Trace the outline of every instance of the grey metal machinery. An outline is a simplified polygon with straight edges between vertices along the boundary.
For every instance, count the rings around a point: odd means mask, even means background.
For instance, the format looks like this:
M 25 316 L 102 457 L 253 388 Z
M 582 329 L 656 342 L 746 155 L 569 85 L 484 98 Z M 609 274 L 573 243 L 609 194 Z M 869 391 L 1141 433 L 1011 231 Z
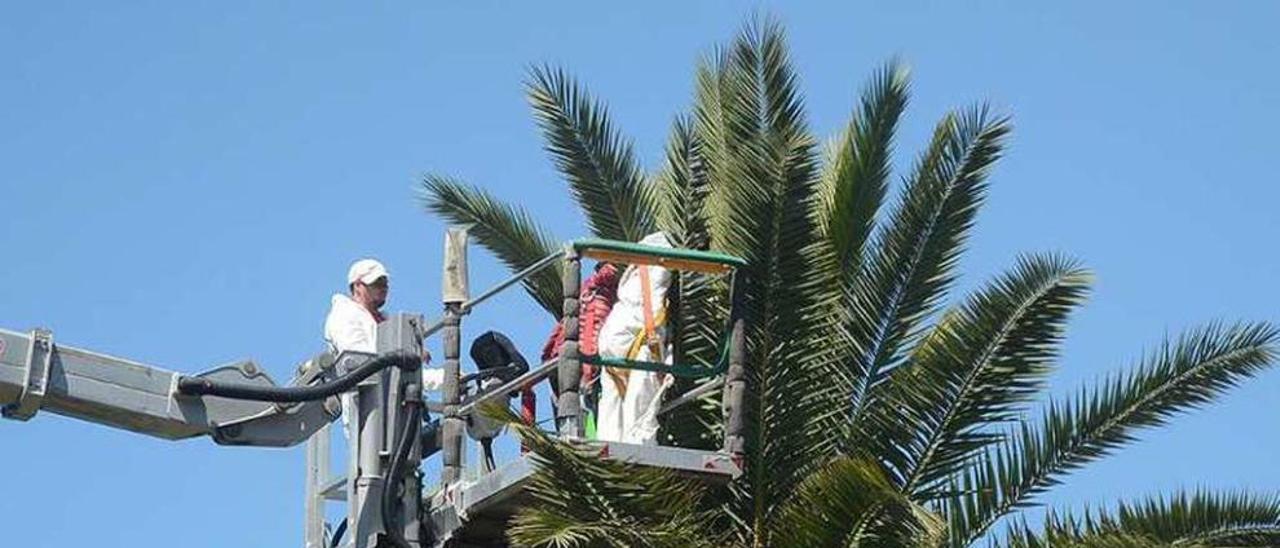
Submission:
M 462 466 L 467 423 L 482 403 L 500 401 L 555 374 L 561 386 L 555 420 L 562 438 L 582 440 L 582 409 L 577 391 L 580 363 L 646 368 L 662 365 L 581 355 L 576 342 L 581 258 L 660 265 L 670 268 L 713 273 L 731 272 L 741 260 L 713 253 L 653 248 L 620 242 L 579 239 L 472 299 L 468 292 L 465 229 L 450 229 L 445 244 L 443 319 L 428 326 L 419 314 L 394 314 L 378 328 L 377 355 L 352 352 L 322 353 L 302 363 L 290 385 L 279 386 L 253 361 L 233 363 L 191 376 L 116 357 L 55 343 L 52 332 L 42 329 L 22 333 L 0 329 L 0 410 L 7 419 L 28 420 L 41 410 L 170 440 L 208 436 L 222 446 L 288 447 L 307 442 L 304 547 L 401 548 L 453 545 L 504 545 L 504 522 L 524 500 L 521 494 L 536 465 L 525 457 L 466 477 Z M 461 319 L 482 302 L 559 261 L 564 267 L 565 345 L 560 358 L 486 383 L 486 389 L 468 394 L 462 380 L 483 378 L 484 372 L 461 376 Z M 664 406 L 662 413 L 722 390 L 726 429 L 723 449 L 716 451 L 598 442 L 600 457 L 659 467 L 717 482 L 741 475 L 741 415 L 743 326 L 736 306 L 732 306 L 720 365 L 701 373 L 708 381 Z M 440 330 L 444 349 L 444 383 L 441 402 L 425 402 L 421 394 L 422 341 Z M 330 425 L 342 413 L 341 394 L 352 394 L 356 416 L 348 418 L 350 446 L 345 477 L 329 478 Z M 424 494 L 420 462 L 438 452 L 443 456 L 441 482 Z M 347 518 L 330 534 L 324 521 L 326 501 L 346 501 Z M 428 410 L 441 416 L 438 422 L 426 421 Z
M 288 447 L 306 441 L 340 415 L 339 393 L 355 390 L 360 412 L 350 424 L 359 437 L 355 479 L 347 490 L 352 505 L 353 547 L 372 547 L 385 540 L 384 522 L 399 525 L 403 536 L 418 541 L 418 476 L 403 474 L 399 490 L 416 495 L 391 506 L 399 513 L 391 520 L 383 520 L 381 497 L 389 470 L 390 440 L 403 439 L 409 432 L 412 448 L 421 445 L 412 421 L 412 407 L 402 403 L 419 391 L 422 321 L 420 317 L 402 314 L 393 316 L 379 334 L 379 356 L 357 353 L 321 354 L 304 363 L 291 386 L 279 387 L 251 360 L 223 366 L 192 377 L 116 357 L 54 343 L 52 333 L 43 329 L 24 334 L 0 329 L 0 405 L 6 418 L 26 421 L 42 410 L 170 440 L 209 436 L 218 444 L 235 446 Z

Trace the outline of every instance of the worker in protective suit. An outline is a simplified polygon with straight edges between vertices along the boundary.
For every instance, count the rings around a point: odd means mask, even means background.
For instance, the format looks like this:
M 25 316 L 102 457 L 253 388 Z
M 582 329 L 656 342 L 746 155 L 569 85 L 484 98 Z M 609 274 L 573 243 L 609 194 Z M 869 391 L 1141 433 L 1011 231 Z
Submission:
M 336 294 L 332 297 L 330 310 L 324 324 L 324 336 L 329 347 L 335 354 L 344 351 L 355 351 L 369 353 L 377 353 L 377 325 L 385 319 L 381 311 L 386 302 L 389 292 L 389 273 L 383 264 L 373 259 L 362 259 L 353 263 L 348 271 L 347 280 L 349 294 Z M 443 370 L 438 368 L 424 368 L 422 370 L 423 380 L 422 385 L 424 390 L 437 390 L 443 385 Z M 343 394 L 343 426 L 349 428 L 349 418 L 353 412 L 351 394 Z M 424 362 L 429 362 L 430 354 L 424 350 Z
M 617 298 L 600 329 L 597 342 L 599 355 L 603 357 L 672 364 L 672 356 L 666 321 L 666 295 L 672 279 L 672 272 L 660 266 L 631 265 L 622 274 L 617 287 Z M 659 427 L 658 412 L 666 390 L 674 383 L 671 376 L 661 372 L 608 367 L 601 377 L 601 388 L 597 421 L 597 440 L 656 446 Z M 662 232 L 644 237 L 639 244 L 657 247 L 673 247 Z

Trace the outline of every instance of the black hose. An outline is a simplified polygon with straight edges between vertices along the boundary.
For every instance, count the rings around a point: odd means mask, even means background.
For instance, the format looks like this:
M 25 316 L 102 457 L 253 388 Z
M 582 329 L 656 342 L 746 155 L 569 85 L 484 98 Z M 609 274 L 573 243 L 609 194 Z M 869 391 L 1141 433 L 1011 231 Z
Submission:
M 515 379 L 528 370 L 528 365 L 513 365 L 487 369 L 483 369 L 460 377 L 459 384 L 465 384 L 472 381 L 479 380 L 486 380 L 490 378 L 497 377 L 504 381 L 508 382 Z
M 342 376 L 332 381 L 316 385 L 283 387 L 270 387 L 221 382 L 201 377 L 180 377 L 178 381 L 178 392 L 185 395 L 209 395 L 235 399 L 285 403 L 311 401 L 327 398 L 348 390 L 375 373 L 391 366 L 409 369 L 418 367 L 421 357 L 399 353 L 377 357 Z
M 411 548 L 401 529 L 397 515 L 400 496 L 399 489 L 402 485 L 409 453 L 420 432 L 422 420 L 422 401 L 415 399 L 406 400 L 405 405 L 408 409 L 405 425 L 401 425 L 399 439 L 395 442 L 395 447 L 383 486 L 381 505 L 383 527 L 387 537 L 396 548 Z
M 493 438 L 483 438 L 480 440 L 483 450 L 483 454 L 485 461 L 486 471 L 492 471 L 496 469 L 496 462 L 492 446 Z
M 339 524 L 335 530 L 329 544 L 329 548 L 337 548 L 340 544 L 342 538 L 348 526 L 348 522 L 345 517 Z
M 379 502 L 383 528 L 389 536 L 391 530 L 395 528 L 396 522 L 392 514 L 395 510 L 395 501 L 400 495 L 399 490 L 400 484 L 398 470 L 401 466 L 400 447 L 409 433 L 409 423 L 412 413 L 401 415 L 399 420 L 395 426 L 395 431 L 400 435 L 392 443 L 391 459 L 388 464 L 383 485 L 382 495 Z

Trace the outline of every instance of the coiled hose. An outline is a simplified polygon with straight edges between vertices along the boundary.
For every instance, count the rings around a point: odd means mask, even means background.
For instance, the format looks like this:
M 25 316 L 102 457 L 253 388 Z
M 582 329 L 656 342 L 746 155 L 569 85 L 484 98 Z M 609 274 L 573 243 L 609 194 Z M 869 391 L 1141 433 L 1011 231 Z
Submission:
M 402 353 L 396 353 L 377 357 L 336 379 L 322 384 L 305 386 L 271 387 L 222 382 L 200 377 L 181 376 L 178 381 L 178 392 L 185 395 L 207 395 L 244 400 L 286 403 L 313 401 L 333 396 L 350 389 L 373 374 L 392 366 L 408 370 L 417 367 L 420 362 L 420 357 Z

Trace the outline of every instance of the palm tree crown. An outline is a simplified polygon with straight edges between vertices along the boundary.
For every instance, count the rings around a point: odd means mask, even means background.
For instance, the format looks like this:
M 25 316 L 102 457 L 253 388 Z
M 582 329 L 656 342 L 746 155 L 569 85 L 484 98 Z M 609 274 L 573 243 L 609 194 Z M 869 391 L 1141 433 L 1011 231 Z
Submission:
M 1211 401 L 1267 366 L 1276 355 L 1277 330 L 1266 324 L 1212 324 L 1165 342 L 1137 367 L 1076 390 L 1074 397 L 1037 404 L 1057 361 L 1067 320 L 1089 293 L 1091 274 L 1072 258 L 1029 254 L 955 306 L 943 309 L 964 247 L 1011 129 L 1009 120 L 980 105 L 945 115 L 889 203 L 893 138 L 909 96 L 908 73 L 894 61 L 874 73 L 844 130 L 825 148 L 809 130 L 781 28 L 774 22 L 752 22 L 728 46 L 703 60 L 697 69 L 695 105 L 674 121 L 664 163 L 652 174 L 642 169 L 629 142 L 615 129 L 605 108 L 563 71 L 534 68 L 526 90 L 549 151 L 595 236 L 632 241 L 661 228 L 678 245 L 745 257 L 743 310 L 747 323 L 746 474 L 723 488 L 701 489 L 677 478 L 590 459 L 521 427 L 547 465 L 532 490 L 541 503 L 516 517 L 511 540 L 528 545 L 965 546 L 985 541 L 1008 546 L 1112 545 L 1263 546 L 1280 542 L 1280 498 L 1204 492 L 1168 494 L 1080 516 L 1053 513 L 1034 529 L 1020 515 L 1038 496 L 1076 469 L 1132 441 L 1136 432 Z M 425 208 L 452 222 L 472 223 L 476 239 L 514 270 L 554 251 L 554 240 L 528 212 L 447 176 L 427 175 L 420 190 Z M 717 281 L 682 280 L 675 317 L 681 361 L 714 361 L 717 329 L 724 321 L 727 288 Z M 668 420 L 666 444 L 710 448 L 718 438 L 719 408 L 712 397 Z M 525 289 L 552 315 L 559 317 L 560 285 L 555 271 L 527 280 Z

